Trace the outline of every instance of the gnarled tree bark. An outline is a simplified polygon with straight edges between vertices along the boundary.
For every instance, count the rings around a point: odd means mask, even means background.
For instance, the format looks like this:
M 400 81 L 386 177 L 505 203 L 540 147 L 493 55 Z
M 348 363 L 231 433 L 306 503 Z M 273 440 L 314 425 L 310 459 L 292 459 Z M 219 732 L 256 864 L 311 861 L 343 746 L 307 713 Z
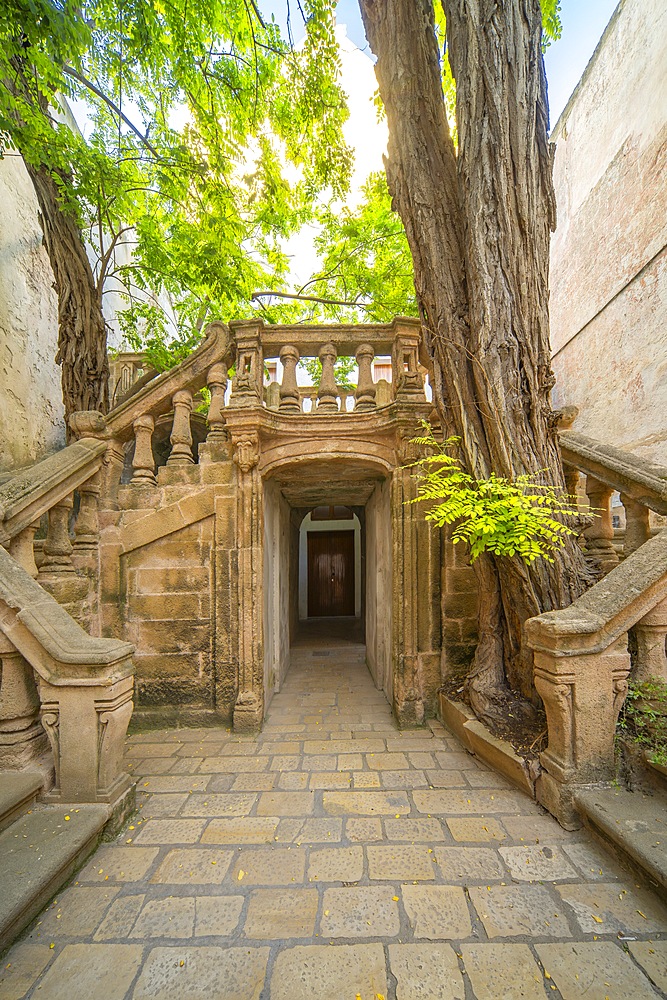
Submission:
M 414 265 L 416 290 L 427 346 L 435 364 L 435 400 L 447 432 L 460 436 L 464 460 L 470 473 L 481 479 L 493 472 L 511 478 L 524 473 L 542 472 L 545 482 L 565 486 L 549 398 L 552 385 L 548 328 L 548 259 L 550 230 L 556 225 L 545 78 L 541 50 L 541 16 L 539 0 L 444 0 L 449 57 L 457 88 L 458 154 L 453 142 L 445 112 L 432 0 L 359 0 L 367 37 L 377 59 L 376 72 L 389 126 L 389 149 L 385 164 L 390 194 L 405 226 Z M 539 559 L 529 567 L 516 559 L 482 556 L 474 564 L 480 591 L 480 637 L 467 685 L 472 706 L 480 717 L 493 720 L 506 683 L 534 702 L 538 700 L 532 681 L 532 654 L 521 646 L 522 623 L 533 615 L 571 603 L 587 586 L 587 571 L 577 543 L 569 540 L 551 564 Z

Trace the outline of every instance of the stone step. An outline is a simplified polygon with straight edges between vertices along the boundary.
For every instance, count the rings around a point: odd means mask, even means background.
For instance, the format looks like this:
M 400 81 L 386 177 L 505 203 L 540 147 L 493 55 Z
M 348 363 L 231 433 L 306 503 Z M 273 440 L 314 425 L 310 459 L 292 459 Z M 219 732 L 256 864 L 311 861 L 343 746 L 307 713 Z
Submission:
M 42 774 L 32 771 L 1 771 L 0 776 L 0 832 L 4 830 L 36 804 L 37 798 L 44 784 L 44 778 Z
M 107 805 L 56 806 L 40 805 L 17 820 L 0 835 L 0 954 L 7 948 L 78 869 L 97 846 L 109 814 Z
M 640 791 L 631 792 L 625 789 L 605 787 L 583 791 L 576 796 L 576 804 L 583 817 L 587 829 L 621 860 L 642 873 L 653 887 L 667 891 L 667 797 L 659 792 L 652 794 Z

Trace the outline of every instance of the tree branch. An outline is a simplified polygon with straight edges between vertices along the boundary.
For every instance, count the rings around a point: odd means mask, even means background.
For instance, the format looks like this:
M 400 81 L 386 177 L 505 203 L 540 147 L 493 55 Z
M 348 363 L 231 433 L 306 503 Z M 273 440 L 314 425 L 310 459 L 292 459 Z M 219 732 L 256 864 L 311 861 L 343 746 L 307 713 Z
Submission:
M 251 295 L 251 299 L 260 299 L 263 297 L 278 297 L 301 301 L 305 301 L 329 305 L 334 305 L 345 306 L 367 310 L 373 307 L 357 301 L 347 301 L 290 293 L 274 291 L 256 291 Z
M 161 159 L 160 155 L 148 140 L 141 132 L 113 101 L 89 80 L 80 74 L 72 67 L 66 65 L 62 67 L 64 73 L 76 80 L 105 102 L 110 109 L 129 127 L 156 159 Z

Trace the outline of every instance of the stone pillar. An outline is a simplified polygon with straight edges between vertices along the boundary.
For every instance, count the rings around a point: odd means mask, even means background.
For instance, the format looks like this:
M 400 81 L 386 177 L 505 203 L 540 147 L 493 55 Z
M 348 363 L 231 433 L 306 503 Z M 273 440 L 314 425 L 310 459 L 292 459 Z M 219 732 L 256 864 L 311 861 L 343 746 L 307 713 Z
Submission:
M 232 383 L 232 393 L 229 403 L 230 407 L 240 407 L 261 406 L 263 395 L 263 356 L 261 340 L 262 323 L 257 321 L 245 323 L 232 323 L 232 329 L 235 335 L 237 347 L 236 356 L 236 374 Z
M 637 660 L 632 679 L 641 682 L 653 679 L 658 679 L 667 683 L 667 655 L 666 651 L 667 629 L 667 598 L 659 603 L 635 625 L 634 629 L 637 645 Z
M 557 648 L 551 651 L 534 642 L 535 686 L 543 701 L 547 717 L 549 737 L 548 747 L 540 756 L 543 772 L 537 781 L 537 798 L 559 821 L 567 829 L 576 829 L 582 825 L 575 804 L 575 796 L 580 786 L 613 779 L 615 774 L 614 737 L 618 715 L 627 694 L 630 657 L 627 648 L 627 633 L 624 633 L 605 650 L 595 653 L 568 653 L 567 645 L 571 638 L 560 636 Z M 581 637 L 573 634 L 571 640 L 575 649 Z
M 263 601 L 262 597 L 263 565 L 263 519 L 262 482 L 257 467 L 259 456 L 259 444 L 256 432 L 241 432 L 234 442 L 235 452 L 234 458 L 239 470 L 237 497 L 237 550 L 238 566 L 236 604 L 238 616 L 237 634 L 239 675 L 233 721 L 235 732 L 256 732 L 261 728 L 264 706 L 263 677 Z
M 123 442 L 111 438 L 107 444 L 107 449 L 103 461 L 101 477 L 101 494 L 104 509 L 119 510 L 118 493 L 125 460 L 125 450 Z
M 272 410 L 278 410 L 280 403 L 280 385 L 276 382 L 272 382 L 267 386 L 266 397 L 267 407 Z
M 296 375 L 296 369 L 300 356 L 298 349 L 292 345 L 284 345 L 280 351 L 279 357 L 284 369 L 280 392 L 280 399 L 279 410 L 283 413 L 293 413 L 297 414 L 301 412 L 300 397 Z
M 75 535 L 74 548 L 76 552 L 95 552 L 99 544 L 99 522 L 98 507 L 100 492 L 100 475 L 96 474 L 78 488 L 80 501 L 79 510 L 75 523 Z
M 154 418 L 150 415 L 144 415 L 137 418 L 133 423 L 133 427 L 135 435 L 135 450 L 132 464 L 133 468 L 132 485 L 156 485 L 155 464 L 152 447 L 152 437 L 154 430 Z
M 336 347 L 331 343 L 327 343 L 320 348 L 318 355 L 322 365 L 322 372 L 319 389 L 317 395 L 317 412 L 322 413 L 338 413 L 338 392 L 335 379 L 334 365 L 337 357 Z
M 174 416 L 172 430 L 170 438 L 172 449 L 167 462 L 167 466 L 188 466 L 194 464 L 194 460 L 192 452 L 192 436 L 190 422 L 190 417 L 193 405 L 193 396 L 190 390 L 178 390 L 173 397 Z
M 591 507 L 595 509 L 595 515 L 592 524 L 585 528 L 584 533 L 586 544 L 586 552 L 596 568 L 603 574 L 607 573 L 617 565 L 619 561 L 618 556 L 613 546 L 614 531 L 612 526 L 610 502 L 613 489 L 591 476 L 586 476 L 586 491 Z
M 355 391 L 355 411 L 364 412 L 375 410 L 376 406 L 376 389 L 372 377 L 372 362 L 375 355 L 374 348 L 369 344 L 363 344 L 358 347 L 355 355 L 359 369 L 357 389 Z
M 38 765 L 49 749 L 48 742 L 38 719 L 40 703 L 33 671 L 29 664 L 8 639 L 0 631 L 0 770 L 18 770 Z
M 69 534 L 69 515 L 73 505 L 73 499 L 71 494 L 54 506 L 48 513 L 48 528 L 47 535 L 44 545 L 44 559 L 40 568 L 39 577 L 67 574 L 75 572 L 71 557 L 73 550 Z
M 624 548 L 624 556 L 628 556 L 650 538 L 649 513 L 648 508 L 625 494 L 621 494 L 620 498 L 625 510 L 626 522 Z
M 419 370 L 419 347 L 420 337 L 418 333 L 406 330 L 396 336 L 392 351 L 392 376 L 395 398 L 410 399 L 421 402 L 425 402 L 424 385 L 423 378 Z
M 221 363 L 216 363 L 209 370 L 207 376 L 207 382 L 211 395 L 211 400 L 207 417 L 208 430 L 207 439 L 207 444 L 224 444 L 230 439 L 226 427 L 224 417 L 224 398 L 228 382 L 227 367 Z
M 34 536 L 40 525 L 39 520 L 24 529 L 17 535 L 9 541 L 7 547 L 10 555 L 32 578 L 36 578 L 38 574 L 38 570 L 35 562 L 34 553 Z

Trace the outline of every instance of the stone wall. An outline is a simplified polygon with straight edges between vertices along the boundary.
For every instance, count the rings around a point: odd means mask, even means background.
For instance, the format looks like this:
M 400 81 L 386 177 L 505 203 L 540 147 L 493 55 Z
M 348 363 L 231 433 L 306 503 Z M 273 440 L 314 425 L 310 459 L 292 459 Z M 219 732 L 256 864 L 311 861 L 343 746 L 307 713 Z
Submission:
M 377 687 L 383 689 L 390 703 L 393 696 L 392 657 L 392 550 L 391 527 L 391 483 L 387 479 L 377 485 L 366 506 L 366 652 L 369 669 Z
M 553 365 L 558 381 L 554 394 L 554 406 L 575 405 L 581 409 L 574 429 L 594 438 L 662 462 L 667 434 L 667 233 L 667 125 L 664 102 L 667 91 L 667 7 L 662 0 L 622 0 L 586 70 L 551 136 L 556 143 L 554 177 L 558 209 L 558 226 L 551 245 L 551 332 L 554 354 Z
M 19 155 L 10 151 L 0 162 L 0 429 L 0 473 L 31 463 L 56 450 L 64 444 L 63 410 L 59 369 L 54 360 L 57 349 L 57 298 L 53 288 L 53 276 L 46 252 L 42 245 L 42 234 L 38 221 L 36 199 L 29 178 Z

